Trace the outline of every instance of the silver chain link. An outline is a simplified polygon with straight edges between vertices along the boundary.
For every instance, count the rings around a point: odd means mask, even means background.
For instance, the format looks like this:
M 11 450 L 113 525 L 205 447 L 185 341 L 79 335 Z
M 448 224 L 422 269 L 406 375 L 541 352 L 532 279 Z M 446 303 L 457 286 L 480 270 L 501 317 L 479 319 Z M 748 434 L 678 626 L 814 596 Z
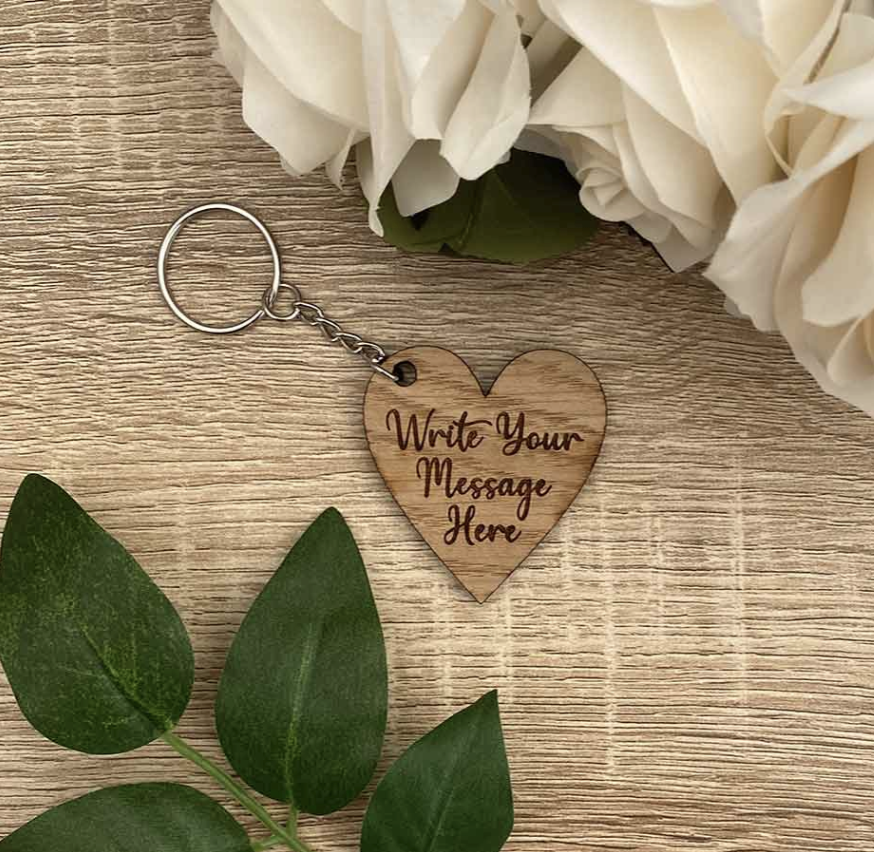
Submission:
M 213 202 L 192 209 L 181 215 L 170 227 L 162 243 L 158 259 L 158 278 L 161 294 L 176 317 L 190 327 L 203 333 L 218 335 L 234 334 L 251 327 L 265 317 L 281 322 L 301 321 L 320 330 L 328 341 L 341 347 L 347 352 L 360 358 L 375 372 L 395 382 L 402 381 L 399 376 L 383 367 L 388 355 L 382 347 L 353 333 L 345 331 L 340 324 L 327 316 L 319 306 L 304 300 L 298 287 L 282 282 L 281 260 L 277 245 L 266 226 L 255 216 L 242 208 L 222 202 Z M 175 299 L 168 280 L 167 267 L 170 251 L 179 234 L 189 221 L 210 211 L 221 211 L 239 216 L 247 220 L 257 228 L 266 242 L 273 262 L 272 284 L 264 291 L 259 309 L 242 321 L 227 325 L 211 325 L 199 321 L 187 313 Z M 291 310 L 284 314 L 277 308 L 281 293 L 291 294 Z
M 330 343 L 338 345 L 350 354 L 360 357 L 375 372 L 396 382 L 400 381 L 399 377 L 382 366 L 388 357 L 386 352 L 381 346 L 354 333 L 343 330 L 341 325 L 327 316 L 320 306 L 303 300 L 302 294 L 297 286 L 282 282 L 278 288 L 268 287 L 262 297 L 262 308 L 266 316 L 276 321 L 283 322 L 300 321 L 319 330 Z M 276 305 L 282 292 L 290 294 L 292 300 L 290 312 L 285 313 L 279 312 Z

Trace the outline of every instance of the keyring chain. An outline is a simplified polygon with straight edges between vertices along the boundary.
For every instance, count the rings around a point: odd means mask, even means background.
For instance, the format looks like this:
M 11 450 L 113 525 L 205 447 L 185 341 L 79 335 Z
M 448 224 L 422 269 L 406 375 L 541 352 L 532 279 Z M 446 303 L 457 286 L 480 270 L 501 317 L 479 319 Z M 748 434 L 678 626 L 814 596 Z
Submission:
M 392 495 L 434 552 L 478 602 L 484 603 L 529 556 L 578 496 L 600 452 L 607 424 L 607 402 L 598 376 L 574 354 L 544 348 L 517 355 L 485 393 L 467 362 L 447 349 L 436 345 L 408 347 L 389 356 L 381 346 L 345 329 L 320 306 L 305 299 L 298 285 L 283 281 L 278 247 L 264 224 L 244 210 L 225 204 L 210 204 L 185 213 L 170 228 L 159 254 L 158 275 L 161 293 L 174 314 L 187 325 L 205 333 L 223 335 L 242 331 L 266 317 L 281 323 L 297 322 L 320 330 L 326 340 L 364 361 L 374 371 L 363 397 L 363 427 L 372 456 Z M 208 210 L 224 210 L 244 217 L 260 231 L 273 257 L 273 282 L 264 290 L 254 313 L 233 325 L 209 326 L 191 317 L 176 302 L 167 280 L 168 254 L 184 223 Z
M 298 286 L 281 281 L 281 262 L 277 245 L 265 225 L 256 217 L 242 208 L 224 203 L 210 203 L 190 210 L 178 218 L 167 232 L 160 250 L 158 262 L 158 277 L 161 294 L 174 314 L 189 327 L 204 333 L 226 335 L 243 331 L 266 317 L 279 322 L 299 321 L 319 329 L 330 343 L 341 346 L 346 352 L 359 357 L 375 372 L 395 382 L 400 382 L 400 377 L 382 367 L 388 356 L 384 348 L 355 334 L 345 331 L 339 323 L 329 318 L 319 306 L 304 300 Z M 202 323 L 183 310 L 174 297 L 167 278 L 167 265 L 171 248 L 184 227 L 194 218 L 211 211 L 230 212 L 247 220 L 257 228 L 266 242 L 273 261 L 273 282 L 263 293 L 259 309 L 243 321 L 231 325 L 215 326 Z M 289 293 L 292 298 L 292 310 L 281 314 L 276 308 L 281 292 Z
M 382 365 L 388 356 L 385 350 L 377 344 L 366 340 L 359 335 L 345 331 L 339 323 L 329 318 L 318 305 L 303 300 L 301 292 L 297 286 L 281 282 L 276 293 L 272 287 L 265 288 L 262 298 L 262 309 L 268 318 L 281 322 L 300 321 L 312 327 L 319 329 L 330 343 L 339 345 L 348 353 L 360 357 L 375 371 L 395 381 L 400 381 L 396 375 L 383 369 Z M 278 313 L 275 309 L 279 294 L 284 291 L 290 293 L 292 298 L 292 310 L 288 313 Z

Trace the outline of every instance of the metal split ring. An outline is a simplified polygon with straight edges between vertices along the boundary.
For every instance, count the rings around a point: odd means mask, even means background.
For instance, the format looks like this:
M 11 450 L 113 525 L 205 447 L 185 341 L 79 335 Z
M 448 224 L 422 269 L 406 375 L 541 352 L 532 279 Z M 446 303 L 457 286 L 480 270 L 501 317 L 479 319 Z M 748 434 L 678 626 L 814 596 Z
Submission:
M 327 340 L 343 347 L 346 351 L 363 359 L 373 371 L 395 382 L 399 381 L 398 376 L 382 367 L 387 358 L 385 350 L 376 344 L 344 330 L 340 324 L 327 316 L 319 306 L 305 301 L 298 287 L 281 281 L 281 261 L 277 245 L 267 228 L 258 218 L 242 208 L 227 203 L 210 203 L 193 209 L 180 216 L 169 229 L 161 246 L 158 263 L 158 279 L 162 296 L 176 317 L 192 329 L 209 334 L 228 335 L 243 331 L 266 317 L 279 322 L 301 321 L 320 330 Z M 259 308 L 249 317 L 235 324 L 219 326 L 202 323 L 183 310 L 176 300 L 168 283 L 167 268 L 170 251 L 181 231 L 193 219 L 210 211 L 225 211 L 244 218 L 256 227 L 266 242 L 273 261 L 273 279 L 271 285 L 264 291 Z M 284 312 L 278 309 L 277 304 L 282 292 L 291 295 L 291 308 Z
M 210 203 L 193 209 L 180 216 L 172 225 L 164 238 L 160 251 L 158 263 L 158 277 L 161 294 L 176 317 L 190 327 L 201 332 L 220 335 L 234 334 L 250 327 L 266 316 L 276 319 L 292 319 L 297 317 L 284 317 L 274 316 L 271 312 L 282 288 L 292 289 L 293 285 L 286 285 L 281 282 L 281 262 L 278 248 L 272 236 L 264 224 L 256 217 L 242 208 L 227 203 Z M 202 323 L 184 311 L 176 300 L 168 283 L 167 270 L 168 260 L 172 247 L 182 230 L 191 220 L 211 211 L 225 211 L 239 216 L 251 222 L 258 230 L 266 242 L 272 258 L 273 266 L 273 280 L 266 292 L 260 308 L 247 318 L 235 324 L 219 326 Z M 299 301 L 299 291 L 294 302 Z

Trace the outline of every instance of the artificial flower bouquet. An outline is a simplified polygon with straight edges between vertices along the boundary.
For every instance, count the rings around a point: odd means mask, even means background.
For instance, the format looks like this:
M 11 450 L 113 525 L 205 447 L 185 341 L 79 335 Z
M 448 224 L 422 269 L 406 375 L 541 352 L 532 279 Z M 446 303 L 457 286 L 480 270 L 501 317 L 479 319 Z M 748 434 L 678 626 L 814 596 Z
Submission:
M 221 58 L 243 88 L 243 114 L 251 128 L 278 151 L 287 170 L 297 176 L 322 166 L 337 185 L 353 152 L 373 230 L 410 250 L 442 249 L 500 260 L 526 261 L 571 251 L 590 236 L 596 220 L 629 223 L 677 272 L 706 260 L 708 277 L 725 292 L 730 307 L 749 317 L 760 329 L 778 329 L 824 389 L 874 414 L 874 0 L 295 0 L 215 0 L 213 18 Z

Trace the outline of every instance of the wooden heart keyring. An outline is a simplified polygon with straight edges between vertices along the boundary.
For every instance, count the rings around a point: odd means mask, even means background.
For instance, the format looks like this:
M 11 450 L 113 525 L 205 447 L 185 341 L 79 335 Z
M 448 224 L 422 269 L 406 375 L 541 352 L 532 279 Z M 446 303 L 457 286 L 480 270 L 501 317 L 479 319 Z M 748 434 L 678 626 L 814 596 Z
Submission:
M 584 362 L 572 355 L 551 349 L 525 353 L 506 366 L 487 395 L 466 363 L 451 351 L 435 347 L 418 347 L 399 352 L 385 362 L 384 369 L 415 373 L 414 381 L 396 383 L 374 375 L 369 385 L 363 409 L 367 438 L 377 466 L 396 501 L 439 558 L 478 601 L 484 602 L 519 566 L 555 526 L 583 488 L 601 450 L 607 419 L 606 401 L 598 378 Z

